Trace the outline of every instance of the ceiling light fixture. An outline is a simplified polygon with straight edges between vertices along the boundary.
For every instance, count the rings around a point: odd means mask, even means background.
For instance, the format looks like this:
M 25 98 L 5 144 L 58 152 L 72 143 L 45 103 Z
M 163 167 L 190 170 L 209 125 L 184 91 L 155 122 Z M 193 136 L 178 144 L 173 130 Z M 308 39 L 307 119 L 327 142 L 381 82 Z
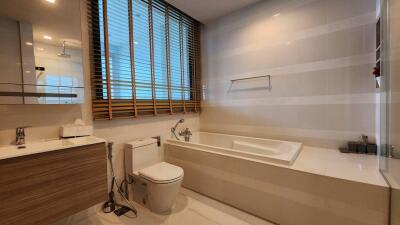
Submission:
M 48 40 L 52 40 L 52 37 L 47 35 L 44 35 L 43 38 Z
M 46 0 L 47 2 L 52 3 L 54 4 L 55 2 L 55 0 Z
M 34 44 L 31 42 L 25 42 L 26 45 L 32 46 Z
M 274 15 L 273 16 L 273 17 L 277 17 L 281 15 L 282 14 L 278 13 Z

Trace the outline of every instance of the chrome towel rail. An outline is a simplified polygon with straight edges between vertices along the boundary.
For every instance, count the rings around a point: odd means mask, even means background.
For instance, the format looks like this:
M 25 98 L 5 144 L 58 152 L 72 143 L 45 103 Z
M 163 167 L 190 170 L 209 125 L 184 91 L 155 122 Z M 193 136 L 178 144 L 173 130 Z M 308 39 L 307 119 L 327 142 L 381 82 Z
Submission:
M 242 78 L 234 79 L 229 80 L 231 81 L 231 85 L 236 82 L 241 81 L 254 79 L 267 78 L 268 80 L 268 89 L 271 89 L 272 88 L 271 83 L 271 75 L 263 75 L 259 76 L 255 76 Z

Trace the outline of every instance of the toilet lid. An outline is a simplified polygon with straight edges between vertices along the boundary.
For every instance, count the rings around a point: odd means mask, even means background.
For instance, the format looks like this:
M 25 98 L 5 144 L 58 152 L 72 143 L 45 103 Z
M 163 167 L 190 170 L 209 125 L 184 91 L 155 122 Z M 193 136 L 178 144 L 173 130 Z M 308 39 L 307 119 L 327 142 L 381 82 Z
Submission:
M 182 177 L 184 172 L 183 173 L 183 169 L 177 166 L 168 163 L 162 162 L 161 162 L 143 169 L 139 171 L 139 175 L 152 181 L 156 183 L 168 183 L 176 180 Z

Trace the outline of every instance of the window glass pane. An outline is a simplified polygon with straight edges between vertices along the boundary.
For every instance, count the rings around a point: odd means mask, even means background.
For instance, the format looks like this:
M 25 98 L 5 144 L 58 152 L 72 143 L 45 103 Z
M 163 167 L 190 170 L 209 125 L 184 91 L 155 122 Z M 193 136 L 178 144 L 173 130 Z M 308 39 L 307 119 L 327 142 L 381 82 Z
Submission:
M 189 30 L 187 26 L 188 25 L 183 25 L 183 29 L 182 27 L 183 33 L 183 65 L 184 71 L 183 78 L 184 94 L 184 98 L 185 100 L 189 100 L 190 98 L 190 71 L 189 58 L 190 54 L 189 43 Z
M 190 18 L 169 6 L 163 1 L 154 0 L 150 8 L 147 0 L 107 0 L 107 22 L 108 34 L 105 33 L 103 7 L 104 0 L 98 0 L 98 24 L 93 30 L 98 36 L 92 40 L 95 41 L 96 84 L 94 90 L 96 99 L 107 100 L 108 96 L 107 90 L 111 90 L 111 100 L 130 100 L 134 97 L 138 100 L 166 100 L 170 99 L 180 101 L 184 100 L 188 101 L 193 100 L 193 92 L 195 88 L 192 79 L 195 72 L 193 67 L 194 53 L 193 31 L 196 23 Z M 107 89 L 106 59 L 105 47 L 105 35 L 108 35 L 109 53 L 110 85 Z M 132 5 L 133 30 L 130 32 L 129 2 L 131 1 Z M 133 59 L 131 59 L 131 43 L 133 39 Z M 134 69 L 134 80 L 132 80 L 132 69 Z M 136 86 L 136 93 L 133 93 L 133 86 Z M 153 49 L 153 62 L 150 54 Z M 153 88 L 152 71 L 154 76 L 154 86 Z M 179 107 L 183 107 L 182 103 L 178 103 Z M 133 60 L 134 65 L 130 65 Z M 169 97 L 169 87 L 171 91 Z M 181 108 L 176 111 L 184 110 Z
M 133 0 L 133 7 L 132 14 L 133 12 L 134 30 L 134 47 L 135 75 L 136 83 L 137 99 L 152 99 L 152 87 L 151 74 L 150 51 L 149 19 L 148 6 L 149 5 L 140 0 Z
M 112 99 L 132 99 L 132 90 L 131 67 L 130 59 L 129 38 L 129 33 L 128 0 L 108 0 L 108 28 L 110 60 L 110 67 L 111 89 Z
M 106 79 L 105 74 L 106 76 L 105 58 L 104 39 L 104 31 L 103 4 L 103 0 L 98 0 L 99 20 L 99 27 L 100 45 L 98 45 L 100 51 L 100 55 L 101 61 L 100 59 L 101 64 L 102 84 L 103 89 L 102 90 L 103 98 L 106 99 L 107 99 L 107 86 Z
M 181 84 L 181 65 L 180 60 L 181 62 L 180 53 L 180 40 L 179 21 L 173 17 L 169 16 L 170 48 L 170 63 L 171 77 L 172 99 L 174 100 L 178 100 L 182 99 Z
M 165 12 L 159 10 L 155 7 L 153 7 L 153 29 L 154 51 L 154 67 L 156 90 L 156 99 L 168 99 L 168 88 L 167 71 L 167 67 L 166 50 L 167 52 L 166 34 Z

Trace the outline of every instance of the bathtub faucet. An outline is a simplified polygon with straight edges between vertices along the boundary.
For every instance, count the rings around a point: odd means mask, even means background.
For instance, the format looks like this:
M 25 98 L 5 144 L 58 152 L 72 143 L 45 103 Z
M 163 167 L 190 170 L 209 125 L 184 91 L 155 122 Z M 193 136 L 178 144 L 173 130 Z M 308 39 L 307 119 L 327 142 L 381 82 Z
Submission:
M 175 126 L 171 128 L 171 132 L 177 140 L 180 140 L 176 134 L 175 132 L 177 128 L 177 127 L 179 124 L 184 122 L 184 119 L 180 119 L 175 125 Z
M 179 136 L 184 136 L 185 142 L 189 142 L 190 140 L 191 135 L 192 137 L 192 133 L 189 128 L 187 128 L 184 130 L 179 132 Z

